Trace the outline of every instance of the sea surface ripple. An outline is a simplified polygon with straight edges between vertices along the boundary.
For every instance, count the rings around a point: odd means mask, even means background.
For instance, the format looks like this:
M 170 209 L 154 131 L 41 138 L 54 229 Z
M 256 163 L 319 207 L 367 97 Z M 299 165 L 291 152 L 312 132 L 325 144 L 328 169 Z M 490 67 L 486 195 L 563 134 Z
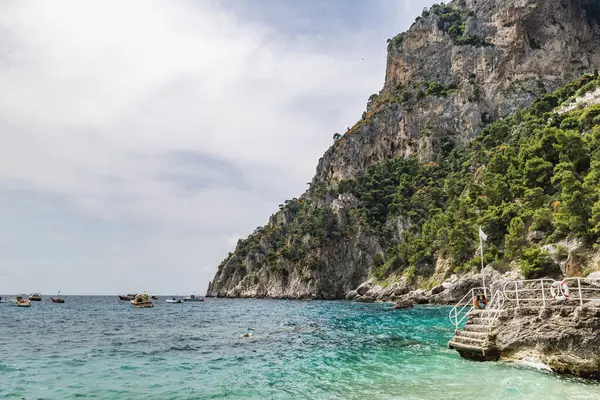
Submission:
M 208 299 L 203 303 L 169 304 L 161 297 L 153 309 L 135 309 L 115 297 L 66 297 L 66 304 L 51 304 L 47 298 L 28 309 L 0 303 L 0 399 L 408 399 L 600 399 L 600 385 L 501 363 L 476 363 L 463 360 L 446 346 L 453 330 L 448 320 L 446 307 L 419 307 L 409 310 L 392 310 L 389 305 L 339 302 L 232 299 Z

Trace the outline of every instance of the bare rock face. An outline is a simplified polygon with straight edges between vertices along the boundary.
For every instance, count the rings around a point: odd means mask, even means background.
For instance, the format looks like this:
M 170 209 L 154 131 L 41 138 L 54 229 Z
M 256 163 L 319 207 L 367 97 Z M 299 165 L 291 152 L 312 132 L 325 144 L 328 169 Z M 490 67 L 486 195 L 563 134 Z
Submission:
M 540 231 L 532 231 L 528 233 L 527 238 L 529 241 L 534 242 L 538 242 L 542 240 L 544 238 L 545 234 L 544 232 Z
M 600 379 L 600 309 L 588 307 L 562 306 L 554 306 L 543 309 L 535 308 L 511 309 L 503 322 L 498 328 L 496 335 L 496 345 L 500 353 L 501 359 L 509 361 L 534 360 L 543 364 L 556 373 L 573 375 L 585 378 Z
M 319 161 L 310 190 L 272 216 L 267 225 L 239 243 L 237 248 L 220 266 L 207 291 L 207 296 L 327 299 L 341 299 L 370 277 L 386 260 L 381 259 L 385 252 L 378 238 L 349 224 L 348 220 L 356 199 L 343 195 L 332 197 L 315 195 L 317 188 L 329 189 L 342 180 L 358 177 L 371 164 L 395 157 L 414 157 L 425 163 L 433 161 L 449 148 L 468 144 L 485 124 L 528 105 L 541 94 L 568 83 L 583 72 L 592 72 L 600 66 L 600 9 L 596 0 L 455 0 L 448 5 L 459 10 L 460 17 L 454 26 L 449 26 L 442 18 L 445 6 L 434 7 L 417 19 L 408 32 L 397 36 L 389 42 L 384 89 L 369 99 L 364 118 L 335 142 Z M 418 296 L 417 301 L 453 302 L 467 287 L 459 286 L 433 295 Z M 313 223 L 311 233 L 297 234 L 304 228 L 294 216 L 308 209 L 320 219 Z M 352 293 L 352 298 L 392 301 L 395 295 L 383 293 L 387 288 L 382 288 L 382 293 Z M 397 220 L 390 232 L 395 238 L 411 226 L 409 220 Z M 332 224 L 341 235 L 333 236 Z M 445 267 L 439 267 L 441 276 Z
M 450 142 L 462 144 L 469 142 L 486 122 L 503 117 L 530 104 L 539 95 L 557 88 L 572 80 L 584 71 L 592 71 L 600 65 L 600 31 L 594 15 L 594 1 L 526 0 L 464 0 L 451 2 L 463 11 L 467 31 L 458 39 L 448 32 L 432 12 L 416 21 L 407 33 L 390 43 L 384 88 L 370 104 L 367 117 L 328 150 L 319 163 L 314 182 L 332 182 L 353 178 L 371 164 L 380 160 L 399 156 L 406 157 L 414 156 L 425 162 L 434 160 L 439 149 Z M 434 83 L 448 89 L 439 94 L 430 87 Z M 403 98 L 403 102 L 385 100 L 399 95 Z
M 586 277 L 588 278 L 591 279 L 600 279 L 600 272 L 594 272 L 590 274 Z
M 554 244 L 544 245 L 541 250 L 548 252 L 555 262 L 559 265 L 564 276 L 572 277 L 581 276 L 582 274 L 582 266 L 584 259 L 582 256 L 582 252 L 584 248 L 584 243 L 579 239 L 566 239 Z M 561 249 L 567 254 L 560 254 L 559 249 Z

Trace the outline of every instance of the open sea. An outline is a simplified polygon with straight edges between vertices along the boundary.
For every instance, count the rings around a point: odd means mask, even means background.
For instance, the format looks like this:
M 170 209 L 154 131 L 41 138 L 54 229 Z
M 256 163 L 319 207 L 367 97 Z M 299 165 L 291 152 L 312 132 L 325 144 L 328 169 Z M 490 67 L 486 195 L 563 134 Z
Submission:
M 463 360 L 445 346 L 453 333 L 446 307 L 419 307 L 409 310 L 394 310 L 387 304 L 365 304 L 346 302 L 210 299 L 202 303 L 168 304 L 162 296 L 151 309 L 135 309 L 116 297 L 66 297 L 66 304 L 51 304 L 48 296 L 28 309 L 0 303 L 0 399 L 396 399 L 600 399 L 600 385 L 501 363 L 476 363 Z

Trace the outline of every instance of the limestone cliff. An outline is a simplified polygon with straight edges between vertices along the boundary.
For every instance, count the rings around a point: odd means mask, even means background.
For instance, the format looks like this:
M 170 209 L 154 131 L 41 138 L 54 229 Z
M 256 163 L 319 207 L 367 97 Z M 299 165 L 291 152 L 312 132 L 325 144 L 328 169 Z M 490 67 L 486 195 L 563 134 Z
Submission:
M 580 73 L 593 71 L 600 63 L 600 32 L 597 21 L 599 11 L 591 6 L 594 2 L 547 0 L 470 0 L 450 3 L 458 8 L 460 15 L 456 16 L 434 9 L 417 20 L 409 30 L 390 41 L 384 89 L 369 102 L 366 117 L 325 153 L 318 166 L 314 182 L 334 182 L 355 177 L 373 162 L 398 156 L 416 156 L 422 161 L 434 161 L 440 146 L 449 141 L 463 143 L 469 142 L 486 122 L 505 116 L 528 105 L 538 96 L 574 80 Z
M 466 147 L 486 125 L 530 104 L 538 97 L 572 81 L 584 72 L 592 72 L 600 66 L 600 7 L 594 0 L 456 0 L 447 5 L 437 5 L 424 12 L 408 30 L 389 41 L 386 77 L 383 89 L 370 97 L 363 118 L 336 141 L 320 160 L 310 189 L 298 199 L 287 201 L 265 226 L 239 242 L 235 250 L 222 263 L 207 292 L 207 296 L 341 299 L 386 263 L 417 265 L 405 271 L 407 285 L 414 283 L 415 275 L 446 274 L 457 258 L 456 254 L 425 254 L 416 261 L 403 260 L 400 255 L 390 255 L 390 249 L 403 243 L 403 235 L 419 220 L 418 203 L 402 205 L 402 199 L 396 198 L 394 205 L 405 210 L 380 221 L 372 215 L 358 215 L 356 207 L 361 200 L 339 188 L 349 180 L 359 179 L 369 167 L 383 160 L 405 158 L 418 160 L 423 165 L 443 164 L 450 149 Z M 428 188 L 438 176 L 427 171 L 404 186 L 408 197 L 415 195 L 415 188 Z M 422 167 L 400 162 L 393 168 L 409 170 Z M 434 205 L 441 210 L 449 204 L 441 201 Z M 463 258 L 472 258 L 473 251 Z

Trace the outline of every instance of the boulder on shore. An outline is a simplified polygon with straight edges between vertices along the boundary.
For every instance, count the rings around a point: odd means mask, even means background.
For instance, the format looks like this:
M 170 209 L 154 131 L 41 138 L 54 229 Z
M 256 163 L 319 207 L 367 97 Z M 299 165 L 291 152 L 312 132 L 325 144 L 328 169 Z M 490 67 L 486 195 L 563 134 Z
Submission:
M 445 287 L 442 283 L 441 285 L 435 286 L 435 287 L 431 289 L 430 293 L 432 294 L 430 295 L 435 295 L 440 293 L 446 290 L 446 285 Z
M 358 286 L 357 290 L 356 288 L 356 293 L 361 296 L 371 290 L 373 283 L 374 282 L 370 279 Z
M 420 289 L 419 289 L 408 294 L 409 298 L 415 303 L 420 304 L 425 304 L 429 303 L 429 297 L 428 299 L 427 294 L 424 290 Z
M 355 299 L 355 301 L 360 302 L 367 303 L 371 303 L 375 302 L 375 299 L 369 296 L 365 295 L 364 295 Z
M 345 299 L 348 300 L 354 300 L 359 296 L 356 290 L 352 290 L 346 294 Z
M 402 298 L 404 299 L 397 300 L 394 304 L 394 309 L 404 309 L 413 308 L 413 303 L 410 299 L 406 298 Z

